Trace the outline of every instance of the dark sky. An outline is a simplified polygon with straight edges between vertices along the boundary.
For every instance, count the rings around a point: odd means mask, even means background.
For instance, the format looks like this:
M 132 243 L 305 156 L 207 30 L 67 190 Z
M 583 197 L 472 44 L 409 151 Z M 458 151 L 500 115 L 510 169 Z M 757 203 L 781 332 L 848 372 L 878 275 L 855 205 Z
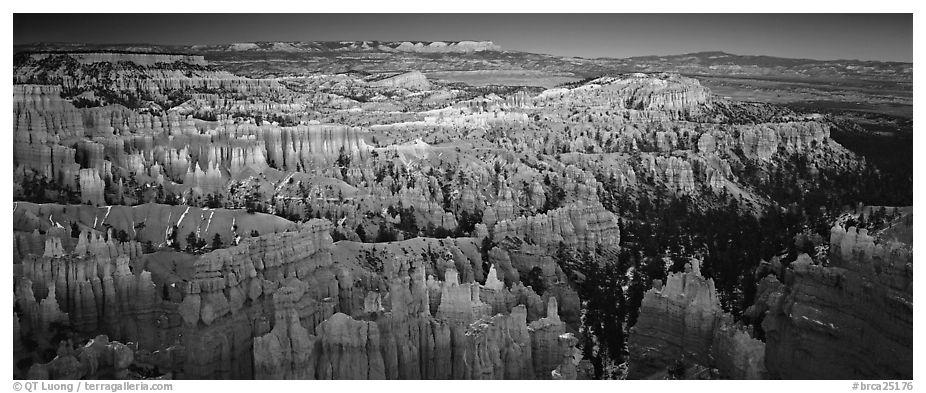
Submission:
M 506 49 L 569 56 L 596 57 L 620 57 L 675 54 L 718 50 L 737 54 L 822 59 L 853 59 L 912 62 L 913 14 L 375 14 L 70 14 L 14 14 L 14 44 L 40 41 L 114 43 L 204 44 L 259 41 L 394 40 L 491 40 Z

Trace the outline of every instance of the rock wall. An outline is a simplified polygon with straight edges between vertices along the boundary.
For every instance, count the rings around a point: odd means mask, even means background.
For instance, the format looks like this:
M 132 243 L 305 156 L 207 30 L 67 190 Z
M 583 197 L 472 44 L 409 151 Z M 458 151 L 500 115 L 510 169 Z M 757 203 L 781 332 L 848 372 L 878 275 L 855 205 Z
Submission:
M 757 379 L 766 377 L 763 362 L 764 344 L 733 324 L 731 317 L 722 311 L 712 279 L 702 277 L 696 264 L 687 266 L 687 272 L 673 273 L 668 276 L 665 286 L 658 282 L 654 284 L 654 288 L 645 293 L 637 323 L 632 329 L 628 341 L 628 349 L 630 353 L 629 378 L 638 379 L 659 375 L 678 362 L 686 364 L 718 369 L 723 377 L 741 379 Z
M 21 328 L 26 335 L 47 329 L 49 320 L 60 320 L 52 310 L 59 308 L 70 316 L 67 320 L 70 327 L 80 334 L 90 334 L 103 333 L 123 340 L 136 342 L 144 348 L 157 348 L 162 345 L 155 321 L 170 307 L 162 304 L 161 292 L 152 281 L 150 272 L 144 271 L 132 273 L 128 262 L 141 253 L 137 243 L 115 246 L 112 242 L 104 243 L 98 240 L 88 243 L 82 239 L 75 251 L 67 255 L 60 251 L 43 256 L 30 255 L 23 260 L 22 277 L 15 297 L 25 318 Z M 33 305 L 35 297 L 44 298 L 37 314 Z
M 567 370 L 575 342 L 574 338 L 564 334 L 565 325 L 559 318 L 555 297 L 551 301 L 545 318 L 528 323 L 527 306 L 515 303 L 512 307 L 490 317 L 491 305 L 482 302 L 480 294 L 483 287 L 475 283 L 460 283 L 454 269 L 444 273 L 446 281 L 440 282 L 422 278 L 423 266 L 413 261 L 399 261 L 387 274 L 390 279 L 387 307 L 383 308 L 378 294 L 371 292 L 366 295 L 364 312 L 353 317 L 339 312 L 320 323 L 313 334 L 297 323 L 291 307 L 278 308 L 274 328 L 267 335 L 254 339 L 255 367 L 257 378 L 350 379 L 517 379 L 552 378 L 554 370 L 566 364 Z M 431 316 L 428 285 L 440 287 L 440 294 L 436 315 Z M 488 291 L 513 295 L 505 287 L 494 284 Z M 281 352 L 285 355 L 273 358 L 268 354 Z M 296 369 L 305 370 L 300 375 Z
M 252 337 L 267 333 L 274 318 L 274 302 L 282 305 L 293 304 L 300 319 L 312 329 L 340 309 L 349 313 L 353 304 L 363 300 L 351 297 L 353 282 L 348 273 L 332 262 L 330 253 L 331 239 L 329 234 L 330 224 L 322 220 L 312 220 L 298 231 L 246 239 L 237 246 L 206 253 L 195 261 L 192 279 L 181 288 L 182 299 L 177 310 L 183 321 L 183 345 L 187 348 L 185 378 L 251 378 L 253 374 L 253 350 Z M 290 287 L 289 292 L 274 300 L 274 295 L 280 287 Z M 281 315 L 281 321 L 285 321 L 293 315 Z
M 301 325 L 299 315 L 294 304 L 300 299 L 295 299 L 296 290 L 290 287 L 282 287 L 273 295 L 275 320 L 273 329 L 265 336 L 254 337 L 254 370 L 255 377 L 265 379 L 314 379 L 315 358 L 313 353 L 316 339 Z
M 641 74 L 626 74 L 619 77 L 604 77 L 596 79 L 578 87 L 570 89 L 551 89 L 543 92 L 537 99 L 545 100 L 566 96 L 570 99 L 580 99 L 586 95 L 596 95 L 596 98 L 613 103 L 613 107 L 631 110 L 652 112 L 665 111 L 669 118 L 677 118 L 679 112 L 699 112 L 702 106 L 711 102 L 711 96 L 709 90 L 701 85 L 696 79 L 668 73 L 651 75 Z
M 791 153 L 809 150 L 826 141 L 830 134 L 829 125 L 818 121 L 769 123 L 753 125 L 736 126 L 735 130 L 739 133 L 738 145 L 746 156 L 762 160 L 768 160 L 780 151 Z
M 582 250 L 595 250 L 598 245 L 618 245 L 620 240 L 620 233 L 616 216 L 599 205 L 570 204 L 565 207 L 550 211 L 544 214 L 501 221 L 495 225 L 493 237 L 496 242 L 500 242 L 507 238 L 517 238 L 550 251 L 555 251 L 561 242 L 570 247 Z
M 79 179 L 80 195 L 81 201 L 89 205 L 96 206 L 106 205 L 104 195 L 105 185 L 104 181 L 100 178 L 99 173 L 95 168 L 88 168 L 79 170 Z
M 829 379 L 910 379 L 913 374 L 913 310 L 912 299 L 913 257 L 911 245 L 892 240 L 880 240 L 863 229 L 835 227 L 831 230 L 829 266 L 816 265 L 807 257 L 791 263 L 781 279 L 768 276 L 760 284 L 755 313 L 765 314 L 762 326 L 767 336 L 766 363 L 771 377 L 786 379 L 824 378 Z
M 127 92 L 146 92 L 153 95 L 164 95 L 171 90 L 198 89 L 227 89 L 243 93 L 255 93 L 279 91 L 286 89 L 273 79 L 250 79 L 237 76 L 225 71 L 219 71 L 209 67 L 200 56 L 193 56 L 129 53 L 61 53 L 47 54 L 30 54 L 29 58 L 14 66 L 14 83 L 25 84 L 32 83 L 55 84 L 60 85 L 66 89 L 83 89 L 96 86 L 101 79 L 110 80 L 107 88 L 118 93 Z
M 430 88 L 430 84 L 425 75 L 418 71 L 413 71 L 404 73 L 371 82 L 371 86 L 380 87 L 403 88 L 413 90 L 427 90 Z
M 116 63 L 122 61 L 128 61 L 143 66 L 153 66 L 159 63 L 170 63 L 179 62 L 200 65 L 207 65 L 203 56 L 193 55 L 160 54 L 146 53 L 113 53 L 101 52 L 99 53 L 69 53 L 68 56 L 81 64 L 89 64 L 106 62 L 111 63 Z M 57 55 L 50 53 L 32 53 L 28 55 L 31 59 L 40 60 Z
M 388 259 L 381 279 L 356 265 L 348 258 L 333 262 L 329 223 L 315 219 L 297 231 L 244 239 L 240 245 L 196 256 L 189 276 L 179 271 L 154 283 L 146 270 L 136 277 L 131 271 L 140 255 L 140 245 L 121 246 L 93 231 L 83 231 L 72 250 L 65 250 L 58 237 L 45 237 L 44 257 L 25 256 L 22 279 L 17 287 L 19 333 L 26 338 L 55 322 L 67 321 L 78 332 L 102 332 L 139 344 L 142 365 L 161 365 L 176 378 L 201 378 L 346 379 L 551 378 L 573 377 L 575 339 L 565 333 L 555 297 L 548 297 L 549 307 L 543 311 L 541 298 L 518 283 L 508 289 L 496 274 L 486 288 L 473 280 L 483 275 L 469 272 L 461 283 L 456 268 L 479 266 L 460 251 L 460 255 L 449 254 L 447 264 L 428 265 L 417 255 Z M 52 363 L 36 365 L 30 375 L 54 378 L 69 376 L 88 377 L 85 366 L 72 365 L 67 355 Z M 424 273 L 445 265 L 442 281 Z
M 143 114 L 118 105 L 78 109 L 70 101 L 61 99 L 61 87 L 49 85 L 18 85 L 14 94 L 14 170 L 42 175 L 58 186 L 79 190 L 82 203 L 103 205 L 106 184 L 113 180 L 113 174 L 142 183 L 165 186 L 183 184 L 181 190 L 198 189 L 198 193 L 227 193 L 226 186 L 233 179 L 248 173 L 259 174 L 270 168 L 342 177 L 340 169 L 331 167 L 340 159 L 347 158 L 360 168 L 372 149 L 366 142 L 366 133 L 359 128 L 327 124 L 313 124 L 284 127 L 266 122 L 259 126 L 252 122 L 225 118 L 209 123 L 171 111 L 161 115 Z M 85 138 L 75 144 L 72 138 Z
M 382 45 L 378 48 L 382 50 L 393 50 L 405 52 L 444 53 L 467 53 L 485 51 L 496 51 L 501 48 L 491 41 L 470 41 L 448 42 L 439 41 L 433 42 L 410 42 L 406 41 L 394 46 L 395 42 L 390 45 Z
M 91 379 L 128 379 L 130 374 L 127 368 L 133 364 L 135 355 L 133 349 L 119 341 L 110 341 L 106 335 L 99 335 L 83 346 L 73 350 L 66 344 L 59 347 L 56 357 L 48 363 L 32 365 L 24 377 L 30 380 L 42 380 L 57 379 L 68 380 Z
M 715 330 L 711 348 L 711 356 L 721 377 L 736 380 L 753 379 L 766 379 L 768 375 L 765 365 L 765 359 L 766 343 L 755 338 L 747 328 L 732 321 L 732 317 L 728 314 L 723 314 L 719 323 Z
M 39 300 L 35 297 L 31 280 L 22 279 L 15 282 L 14 293 L 15 304 L 18 309 L 16 316 L 16 331 L 14 335 L 14 341 L 23 337 L 31 337 L 39 347 L 48 347 L 53 344 L 51 340 L 54 333 L 50 328 L 54 324 L 66 324 L 70 321 L 68 314 L 62 311 L 56 295 L 55 286 L 48 287 L 46 297 Z M 22 352 L 16 352 L 14 356 L 18 358 L 24 357 Z M 19 349 L 23 349 L 21 345 Z

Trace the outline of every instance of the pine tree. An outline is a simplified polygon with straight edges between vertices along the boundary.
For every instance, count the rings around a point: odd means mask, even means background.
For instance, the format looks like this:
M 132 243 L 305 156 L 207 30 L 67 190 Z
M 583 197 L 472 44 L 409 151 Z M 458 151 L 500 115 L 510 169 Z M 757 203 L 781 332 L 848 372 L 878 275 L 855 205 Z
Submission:
M 129 237 L 126 231 L 121 229 L 117 232 L 116 237 L 116 239 L 121 243 L 125 243 L 129 241 Z
M 180 250 L 180 248 L 179 243 L 177 238 L 179 229 L 176 225 L 172 225 L 171 228 L 170 234 L 168 238 L 171 247 L 178 251 Z
M 196 247 L 198 243 L 198 237 L 195 232 L 191 231 L 186 238 L 186 249 L 188 252 L 192 252 L 196 250 Z

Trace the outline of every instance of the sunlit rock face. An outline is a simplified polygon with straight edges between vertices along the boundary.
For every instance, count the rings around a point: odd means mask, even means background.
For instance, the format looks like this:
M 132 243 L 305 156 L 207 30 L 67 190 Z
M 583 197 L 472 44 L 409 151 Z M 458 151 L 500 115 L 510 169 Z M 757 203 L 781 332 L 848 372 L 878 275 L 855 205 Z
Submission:
M 904 217 L 891 228 L 871 235 L 864 229 L 833 227 L 830 240 L 829 266 L 816 265 L 807 257 L 792 263 L 781 278 L 767 277 L 760 283 L 759 290 L 764 303 L 757 303 L 758 311 L 767 311 L 762 326 L 767 336 L 766 363 L 770 376 L 784 379 L 827 378 L 837 379 L 856 378 L 911 378 L 913 369 L 912 338 L 912 245 L 902 239 L 888 237 L 889 232 L 912 227 L 912 221 Z
M 406 88 L 413 90 L 427 90 L 431 86 L 425 75 L 418 71 L 414 71 L 405 73 L 382 79 L 371 83 L 373 86 L 380 87 Z
M 77 109 L 71 101 L 62 99 L 60 86 L 17 85 L 17 103 L 14 107 L 14 177 L 32 185 L 45 182 L 49 191 L 54 190 L 74 202 L 96 206 L 130 204 L 152 201 L 164 202 L 167 195 L 182 201 L 192 202 L 217 196 L 224 201 L 239 198 L 234 204 L 240 206 L 242 195 L 233 191 L 232 186 L 270 171 L 302 172 L 320 176 L 330 176 L 355 183 L 369 182 L 373 174 L 357 169 L 370 160 L 371 147 L 367 142 L 367 132 L 359 128 L 333 124 L 306 124 L 282 126 L 265 122 L 261 125 L 228 119 L 207 122 L 172 111 L 160 114 L 140 113 L 118 105 Z M 445 228 L 454 229 L 457 223 L 452 216 L 436 209 L 434 200 L 425 198 L 415 202 L 423 219 Z M 352 160 L 355 167 L 342 172 L 335 164 Z M 386 197 L 400 197 L 391 192 Z
M 159 63 L 172 63 L 179 62 L 203 66 L 208 65 L 202 56 L 188 55 L 160 54 L 138 53 L 102 53 L 76 53 L 68 54 L 68 56 L 80 64 L 109 63 L 117 63 L 121 61 L 127 61 L 140 66 L 153 66 Z M 30 58 L 37 61 L 49 58 L 55 56 L 55 54 L 45 53 L 30 54 Z
M 760 124 L 753 126 L 741 126 L 736 128 L 740 134 L 739 144 L 746 156 L 766 160 L 771 159 L 780 149 L 784 153 L 791 153 L 809 150 L 824 142 L 828 138 L 830 133 L 829 126 L 819 122 L 788 122 L 784 123 L 776 123 Z
M 643 113 L 650 112 L 658 116 L 660 111 L 671 117 L 676 117 L 679 113 L 700 112 L 700 107 L 711 102 L 710 91 L 702 86 L 696 79 L 684 77 L 674 74 L 624 74 L 620 77 L 605 77 L 594 79 L 586 84 L 573 89 L 551 89 L 546 91 L 539 97 L 541 100 L 564 96 L 570 99 L 575 99 L 589 95 L 594 95 L 599 99 L 605 100 L 613 104 L 617 108 L 639 111 Z
M 491 41 L 469 41 L 447 42 L 439 41 L 427 43 L 425 42 L 410 42 L 406 41 L 400 43 L 391 49 L 399 51 L 435 53 L 456 52 L 461 52 L 468 53 L 482 51 L 495 51 L 501 48 Z
M 644 74 L 634 74 L 629 78 L 624 78 L 615 81 L 601 80 L 607 84 L 603 91 L 616 94 L 624 97 L 625 106 L 629 109 L 676 111 L 686 111 L 710 101 L 710 94 L 708 90 L 702 87 L 696 79 L 681 77 L 674 75 L 664 75 L 657 79 L 652 78 Z
M 80 193 L 82 201 L 83 201 L 89 205 L 100 206 L 105 204 L 103 193 L 104 191 L 105 185 L 97 170 L 93 168 L 89 168 L 87 169 L 81 169 L 78 176 L 80 180 Z
M 598 244 L 619 245 L 620 235 L 616 217 L 599 205 L 577 205 L 568 206 L 539 215 L 526 217 L 520 217 L 513 220 L 499 221 L 494 228 L 494 236 L 498 243 L 506 238 L 515 238 L 525 240 L 537 245 L 543 249 L 554 250 L 562 243 L 570 247 L 593 250 Z
M 34 83 L 38 81 L 48 84 L 57 84 L 66 89 L 83 89 L 97 84 L 97 78 L 106 78 L 112 82 L 106 87 L 118 91 L 143 91 L 156 96 L 165 91 L 177 89 L 209 89 L 230 88 L 241 93 L 253 93 L 277 91 L 283 89 L 276 81 L 244 78 L 209 67 L 201 56 L 168 55 L 139 53 L 103 53 L 57 54 L 40 53 L 29 55 L 28 59 L 23 59 L 14 72 L 14 80 L 18 83 Z

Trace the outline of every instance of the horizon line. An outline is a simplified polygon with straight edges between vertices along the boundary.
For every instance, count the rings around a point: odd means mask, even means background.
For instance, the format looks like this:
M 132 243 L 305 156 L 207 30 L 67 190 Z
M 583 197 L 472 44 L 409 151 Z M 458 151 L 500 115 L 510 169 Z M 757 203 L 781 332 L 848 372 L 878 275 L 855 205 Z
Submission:
M 611 57 L 605 56 L 597 57 L 570 56 L 513 49 L 507 49 L 491 40 L 478 40 L 465 39 L 461 40 L 330 40 L 296 41 L 271 40 L 265 41 L 245 41 L 199 44 L 179 44 L 140 42 L 117 42 L 97 43 L 70 41 L 36 41 L 28 43 L 14 43 L 13 47 L 46 44 L 94 45 L 103 46 L 110 45 L 114 46 L 123 45 L 143 45 L 173 47 L 211 46 L 242 44 L 275 43 L 314 43 L 369 42 L 397 43 L 406 42 L 416 43 L 451 42 L 455 43 L 464 42 L 490 42 L 501 49 L 488 51 L 507 52 L 515 52 L 550 56 L 562 58 L 574 58 L 590 60 L 622 60 L 652 57 L 669 57 L 715 53 L 743 57 L 761 57 L 792 60 L 801 60 L 825 62 L 844 62 L 849 61 L 906 64 L 913 65 L 912 61 L 862 59 L 838 58 L 825 59 L 821 58 L 797 57 L 787 57 L 757 54 L 741 54 L 720 50 L 706 50 L 694 52 L 663 54 L 653 54 L 624 57 Z M 189 53 L 175 53 L 179 54 L 191 54 Z

